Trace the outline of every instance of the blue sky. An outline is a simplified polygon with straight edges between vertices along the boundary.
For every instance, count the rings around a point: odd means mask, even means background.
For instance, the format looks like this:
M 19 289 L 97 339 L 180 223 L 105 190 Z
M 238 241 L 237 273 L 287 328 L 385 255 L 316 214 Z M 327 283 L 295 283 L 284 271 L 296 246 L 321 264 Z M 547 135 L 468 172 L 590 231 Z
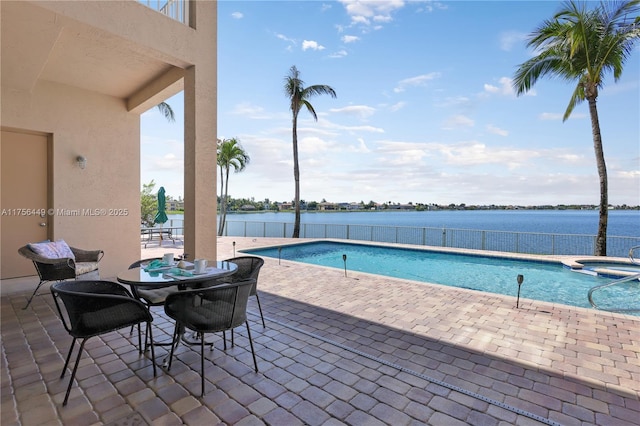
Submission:
M 335 89 L 338 97 L 321 96 L 310 99 L 318 115 L 318 123 L 304 109 L 299 116 L 298 136 L 302 199 L 308 201 L 367 202 L 496 204 L 500 205 L 599 204 L 599 187 L 587 102 L 576 107 L 569 121 L 561 120 L 575 85 L 559 80 L 541 79 L 528 94 L 516 97 L 510 82 L 518 66 L 533 55 L 526 47 L 526 36 L 557 11 L 562 3 L 554 1 L 344 1 L 218 1 L 218 134 L 211 139 L 237 137 L 251 158 L 246 170 L 230 177 L 229 196 L 290 202 L 294 197 L 291 127 L 291 114 L 284 90 L 284 78 L 295 64 L 306 86 L 323 83 Z M 609 203 L 640 205 L 640 49 L 635 50 L 617 84 L 609 74 L 597 102 L 609 178 Z M 173 197 L 183 196 L 183 97 L 181 93 L 168 100 L 177 115 L 176 123 L 169 124 L 154 108 L 142 115 L 142 183 L 153 180 Z

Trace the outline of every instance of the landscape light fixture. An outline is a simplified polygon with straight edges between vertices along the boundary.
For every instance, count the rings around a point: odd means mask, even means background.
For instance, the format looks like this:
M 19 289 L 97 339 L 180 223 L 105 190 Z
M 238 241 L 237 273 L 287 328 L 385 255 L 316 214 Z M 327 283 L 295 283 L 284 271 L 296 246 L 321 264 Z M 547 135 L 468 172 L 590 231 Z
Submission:
M 76 162 L 79 168 L 81 169 L 85 169 L 87 164 L 87 160 L 86 157 L 82 155 L 78 155 L 76 158 Z
M 344 264 L 344 272 L 346 278 L 347 276 L 347 263 L 346 265 L 347 260 L 347 256 L 348 255 L 344 254 L 342 256 Z
M 519 307 L 520 289 L 524 279 L 523 275 L 519 274 L 517 276 L 518 290 L 517 297 L 517 301 L 516 308 L 520 308 Z

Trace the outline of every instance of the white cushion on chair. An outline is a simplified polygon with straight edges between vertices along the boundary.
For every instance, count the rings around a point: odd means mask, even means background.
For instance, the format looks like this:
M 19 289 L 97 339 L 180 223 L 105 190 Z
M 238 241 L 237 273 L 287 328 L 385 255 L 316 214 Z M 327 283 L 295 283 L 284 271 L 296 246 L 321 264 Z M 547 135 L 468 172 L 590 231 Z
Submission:
M 29 248 L 37 254 L 43 257 L 50 259 L 70 258 L 75 260 L 75 256 L 72 251 L 68 244 L 62 239 L 53 242 L 51 241 L 47 241 L 36 243 L 32 243 L 28 244 Z
M 76 275 L 78 276 L 86 274 L 98 270 L 98 262 L 78 262 L 74 265 L 76 265 Z

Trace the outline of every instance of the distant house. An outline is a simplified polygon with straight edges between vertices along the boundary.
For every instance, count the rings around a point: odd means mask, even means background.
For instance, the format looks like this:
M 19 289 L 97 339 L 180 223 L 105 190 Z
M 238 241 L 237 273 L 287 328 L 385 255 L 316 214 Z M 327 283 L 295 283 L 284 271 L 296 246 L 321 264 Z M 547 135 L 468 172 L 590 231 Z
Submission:
M 255 211 L 256 209 L 257 208 L 253 205 L 242 205 L 240 208 L 240 210 L 245 211 Z
M 166 204 L 167 206 L 167 210 L 172 211 L 184 211 L 184 201 L 167 200 Z
M 290 210 L 293 209 L 293 203 L 278 203 L 278 210 L 282 211 L 286 210 Z
M 415 210 L 415 206 L 412 204 L 402 204 L 398 207 L 402 210 Z
M 320 203 L 319 204 L 319 210 L 324 211 L 329 211 L 338 210 L 338 205 L 334 203 L 324 202 Z

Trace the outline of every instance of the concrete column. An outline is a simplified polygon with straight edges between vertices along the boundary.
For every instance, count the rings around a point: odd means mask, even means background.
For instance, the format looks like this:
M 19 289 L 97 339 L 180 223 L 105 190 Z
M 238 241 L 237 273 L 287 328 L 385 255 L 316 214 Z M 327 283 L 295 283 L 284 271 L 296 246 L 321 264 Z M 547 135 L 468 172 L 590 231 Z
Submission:
M 184 78 L 184 110 L 185 114 L 184 133 L 184 193 L 185 197 L 184 232 L 184 252 L 188 254 L 190 261 L 197 257 L 217 260 L 216 213 L 217 204 L 216 193 L 217 85 L 217 2 L 190 2 L 192 26 L 196 28 L 199 42 L 206 53 L 198 58 L 196 64 L 186 70 Z M 197 25 L 205 22 L 209 25 Z

